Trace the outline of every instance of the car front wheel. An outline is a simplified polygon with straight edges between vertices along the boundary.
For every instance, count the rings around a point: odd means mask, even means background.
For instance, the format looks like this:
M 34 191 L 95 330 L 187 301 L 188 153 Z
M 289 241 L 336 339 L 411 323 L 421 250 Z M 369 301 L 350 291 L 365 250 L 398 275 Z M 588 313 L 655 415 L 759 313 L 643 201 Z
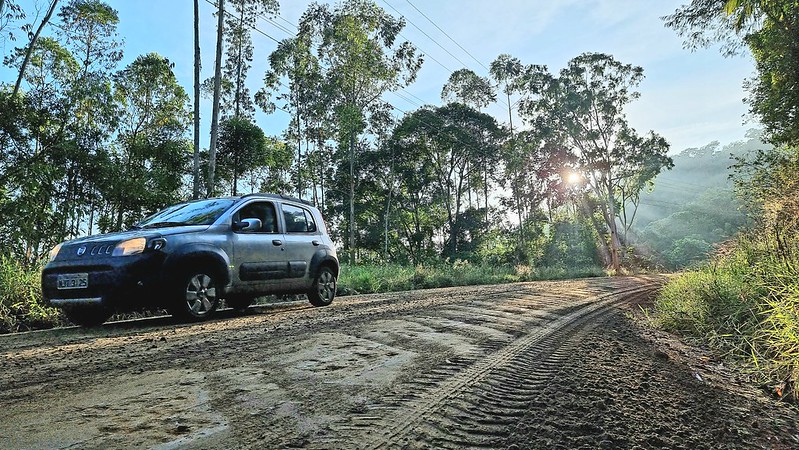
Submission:
M 170 310 L 172 315 L 182 319 L 197 320 L 204 320 L 211 316 L 217 308 L 219 304 L 219 300 L 217 292 L 218 285 L 213 275 L 201 270 L 194 270 L 187 273 L 181 278 L 175 293 L 176 297 L 174 306 Z
M 317 276 L 315 279 L 310 291 L 308 293 L 308 297 L 312 305 L 317 307 L 329 305 L 334 299 L 336 292 L 336 277 L 331 268 L 327 266 L 321 267 Z

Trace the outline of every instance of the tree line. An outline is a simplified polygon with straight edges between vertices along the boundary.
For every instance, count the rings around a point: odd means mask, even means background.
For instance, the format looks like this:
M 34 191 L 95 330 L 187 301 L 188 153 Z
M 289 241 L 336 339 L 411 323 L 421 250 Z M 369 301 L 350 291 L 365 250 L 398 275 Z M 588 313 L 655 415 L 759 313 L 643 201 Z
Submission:
M 84 234 L 123 229 L 150 212 L 182 199 L 257 191 L 281 192 L 307 198 L 323 209 L 346 258 L 415 263 L 444 258 L 527 264 L 588 246 L 588 260 L 618 269 L 631 254 L 627 237 L 641 194 L 659 172 L 672 166 L 667 140 L 653 131 L 640 133 L 628 124 L 623 108 L 638 98 L 643 69 L 605 54 L 587 53 L 572 58 L 560 72 L 499 54 L 484 77 L 464 67 L 442 81 L 441 104 L 424 106 L 400 116 L 383 95 L 412 85 L 425 58 L 416 47 L 399 36 L 406 23 L 367 0 L 347 0 L 334 5 L 312 3 L 298 21 L 296 35 L 281 41 L 268 57 L 269 68 L 255 93 L 248 89 L 249 70 L 256 54 L 251 37 L 259 18 L 276 14 L 280 7 L 275 0 L 219 0 L 216 5 L 217 43 L 213 77 L 200 79 L 199 43 L 196 39 L 194 99 L 175 79 L 172 63 L 159 54 L 140 55 L 123 68 L 117 12 L 101 0 L 50 1 L 47 15 L 37 23 L 23 25 L 27 13 L 12 0 L 0 2 L 0 31 L 7 42 L 20 42 L 2 61 L 20 76 L 15 80 L 4 80 L 0 92 L 0 211 L 6 219 L 0 226 L 4 250 L 33 264 L 57 241 Z M 267 136 L 254 120 L 257 108 L 269 114 L 279 108 L 290 115 L 289 125 L 279 136 Z M 203 93 L 214 98 L 211 143 L 204 149 L 199 132 L 198 98 Z M 508 117 L 493 117 L 482 110 L 495 102 L 508 107 Z M 199 9 L 195 0 L 195 37 L 199 32 Z

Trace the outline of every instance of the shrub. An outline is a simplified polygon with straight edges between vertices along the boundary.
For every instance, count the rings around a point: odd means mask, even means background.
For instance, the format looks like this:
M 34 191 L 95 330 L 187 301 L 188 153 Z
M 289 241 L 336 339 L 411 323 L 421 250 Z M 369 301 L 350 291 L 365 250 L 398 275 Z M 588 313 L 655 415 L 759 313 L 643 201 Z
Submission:
M 2 256 L 0 260 L 0 333 L 5 333 L 53 327 L 64 323 L 60 313 L 57 309 L 43 306 L 40 284 L 40 270 L 27 270 L 15 260 Z
M 781 383 L 789 388 L 779 391 L 796 396 L 793 388 L 799 376 L 799 271 L 797 261 L 779 256 L 774 252 L 774 244 L 767 236 L 740 237 L 727 253 L 714 259 L 711 263 L 698 270 L 686 273 L 666 286 L 661 292 L 655 303 L 654 322 L 665 329 L 699 339 L 718 351 L 739 361 L 762 382 Z

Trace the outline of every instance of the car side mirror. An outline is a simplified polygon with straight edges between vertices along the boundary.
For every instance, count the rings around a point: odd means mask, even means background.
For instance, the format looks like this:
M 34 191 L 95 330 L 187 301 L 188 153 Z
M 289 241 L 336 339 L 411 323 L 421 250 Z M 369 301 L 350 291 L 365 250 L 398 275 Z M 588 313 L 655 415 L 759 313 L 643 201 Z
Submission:
M 262 221 L 257 218 L 247 218 L 233 224 L 233 231 L 250 232 L 260 231 L 262 227 Z

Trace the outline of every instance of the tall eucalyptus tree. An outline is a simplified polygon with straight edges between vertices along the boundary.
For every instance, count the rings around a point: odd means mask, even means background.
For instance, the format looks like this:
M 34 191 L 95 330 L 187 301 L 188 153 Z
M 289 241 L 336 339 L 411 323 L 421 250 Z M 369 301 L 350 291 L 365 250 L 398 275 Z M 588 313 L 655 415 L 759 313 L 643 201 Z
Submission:
M 346 247 L 354 258 L 356 227 L 355 219 L 356 171 L 356 153 L 364 146 L 361 138 L 367 129 L 371 115 L 386 103 L 381 97 L 385 92 L 398 90 L 414 81 L 423 59 L 417 55 L 416 48 L 409 42 L 397 43 L 398 34 L 405 25 L 404 20 L 392 17 L 370 0 L 347 0 L 332 7 L 328 5 L 312 4 L 302 17 L 300 23 L 300 31 L 309 35 L 314 46 L 312 51 L 319 61 L 323 94 L 320 99 L 326 105 L 329 116 L 337 131 L 336 138 L 341 156 L 336 174 L 340 183 L 348 185 L 349 212 L 347 221 L 348 233 Z
M 529 66 L 519 85 L 524 95 L 519 108 L 523 118 L 537 129 L 542 130 L 573 153 L 586 186 L 598 199 L 607 230 L 596 230 L 608 236 L 610 264 L 618 274 L 621 267 L 621 243 L 616 220 L 626 206 L 619 200 L 621 188 L 625 188 L 628 196 L 632 191 L 638 191 L 664 168 L 671 168 L 673 164 L 667 153 L 669 146 L 665 139 L 651 131 L 642 137 L 627 123 L 623 107 L 640 96 L 635 89 L 643 78 L 643 68 L 622 63 L 607 54 L 585 53 L 571 60 L 558 76 L 553 75 L 543 66 Z

